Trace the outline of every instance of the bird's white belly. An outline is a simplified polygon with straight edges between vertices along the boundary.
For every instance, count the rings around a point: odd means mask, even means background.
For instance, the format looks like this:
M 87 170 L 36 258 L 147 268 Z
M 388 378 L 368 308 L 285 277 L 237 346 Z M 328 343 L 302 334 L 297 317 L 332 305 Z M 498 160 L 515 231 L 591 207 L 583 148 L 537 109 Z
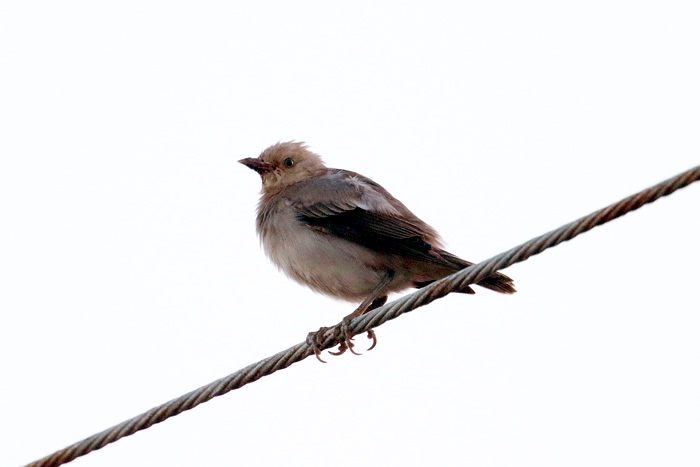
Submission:
M 294 280 L 324 294 L 354 302 L 359 302 L 365 299 L 382 280 L 381 264 L 376 264 L 377 259 L 375 254 L 363 247 L 346 240 L 317 232 L 306 226 L 297 223 L 294 229 L 288 229 L 283 232 L 271 225 L 262 239 L 264 250 L 273 263 Z

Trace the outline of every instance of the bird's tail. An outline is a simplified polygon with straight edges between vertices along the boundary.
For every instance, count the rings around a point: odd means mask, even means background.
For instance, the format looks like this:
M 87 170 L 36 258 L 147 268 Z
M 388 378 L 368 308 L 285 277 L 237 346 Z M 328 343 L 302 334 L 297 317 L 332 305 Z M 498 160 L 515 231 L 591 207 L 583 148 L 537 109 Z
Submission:
M 504 294 L 512 294 L 516 292 L 512 279 L 501 273 L 497 272 L 477 283 L 480 286 Z M 440 254 L 444 259 L 456 265 L 461 269 L 468 267 L 474 264 L 449 253 L 441 250 Z M 468 290 L 463 291 L 466 293 L 475 293 L 467 286 Z

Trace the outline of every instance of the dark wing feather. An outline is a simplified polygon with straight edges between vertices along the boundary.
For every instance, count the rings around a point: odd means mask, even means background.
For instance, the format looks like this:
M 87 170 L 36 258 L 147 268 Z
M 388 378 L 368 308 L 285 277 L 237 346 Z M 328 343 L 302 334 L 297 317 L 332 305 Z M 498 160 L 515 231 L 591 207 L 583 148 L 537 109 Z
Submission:
M 351 241 L 376 251 L 386 252 L 419 260 L 445 265 L 448 263 L 432 250 L 440 245 L 430 243 L 436 236 L 433 230 L 414 215 L 379 185 L 367 178 L 353 172 L 331 169 L 328 175 L 298 183 L 291 187 L 287 196 L 301 222 L 323 232 Z M 374 204 L 382 207 L 375 210 L 367 207 Z
M 308 215 L 312 212 L 319 212 L 318 207 L 311 210 L 305 210 L 304 214 L 300 213 L 298 217 L 301 222 L 322 230 L 327 233 L 356 243 L 376 251 L 386 252 L 419 260 L 440 264 L 446 263 L 441 257 L 430 254 L 432 246 L 421 237 L 420 232 L 412 225 L 400 219 L 358 208 L 336 214 L 324 216 L 318 216 Z

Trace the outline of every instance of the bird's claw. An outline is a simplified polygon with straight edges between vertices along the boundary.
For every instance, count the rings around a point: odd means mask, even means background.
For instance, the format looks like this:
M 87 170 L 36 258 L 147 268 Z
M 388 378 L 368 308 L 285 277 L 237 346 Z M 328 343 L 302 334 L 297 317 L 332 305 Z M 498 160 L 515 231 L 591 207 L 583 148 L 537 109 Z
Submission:
M 353 349 L 354 345 L 351 339 L 355 336 L 350 331 L 350 324 L 353 318 L 345 317 L 342 321 L 340 326 L 340 330 L 343 338 L 344 339 L 343 343 L 346 344 L 351 353 L 358 355 L 362 354 Z
M 328 352 L 336 356 L 344 354 L 347 350 L 356 355 L 362 355 L 362 354 L 354 350 L 354 346 L 353 339 L 354 335 L 350 331 L 350 325 L 352 318 L 345 317 L 341 323 L 340 328 L 340 332 L 343 338 L 336 352 Z M 367 350 L 368 351 L 372 350 L 377 345 L 377 338 L 375 333 L 371 328 L 367 333 L 367 338 L 373 341 L 371 345 Z
M 351 341 L 349 346 L 346 341 L 342 341 L 339 346 L 337 351 L 329 351 L 329 353 L 335 356 L 338 356 L 344 354 L 348 349 L 352 349 L 352 345 L 353 347 L 354 345 Z
M 344 318 L 336 332 L 341 341 L 336 351 L 329 351 L 330 355 L 339 356 L 350 350 L 350 352 L 356 355 L 363 355 L 354 350 L 355 345 L 353 342 L 354 333 L 353 335 L 350 330 L 351 317 Z M 321 327 L 318 331 L 309 333 L 306 338 L 306 342 L 312 349 L 317 359 L 323 363 L 328 363 L 321 358 L 321 352 L 324 351 L 321 340 L 324 334 L 331 328 L 327 327 Z M 371 328 L 367 333 L 367 337 L 373 341 L 368 351 L 373 349 L 377 343 L 377 336 Z
M 308 333 L 306 340 L 306 343 L 310 346 L 318 360 L 323 363 L 328 363 L 321 358 L 321 353 L 323 350 L 321 339 L 325 333 L 329 328 L 327 327 L 322 327 L 317 331 Z
M 377 342 L 377 338 L 375 332 L 371 329 L 367 331 L 367 338 L 372 340 L 373 341 L 371 346 L 366 350 L 369 351 L 370 351 L 376 346 Z
M 344 354 L 348 349 L 352 353 L 356 355 L 361 355 L 361 353 L 356 352 L 354 349 L 354 343 L 352 342 L 353 334 L 350 332 L 349 325 L 353 318 L 344 317 L 342 321 L 339 328 L 339 334 L 342 339 L 338 348 L 337 352 L 328 352 L 333 355 L 338 356 Z

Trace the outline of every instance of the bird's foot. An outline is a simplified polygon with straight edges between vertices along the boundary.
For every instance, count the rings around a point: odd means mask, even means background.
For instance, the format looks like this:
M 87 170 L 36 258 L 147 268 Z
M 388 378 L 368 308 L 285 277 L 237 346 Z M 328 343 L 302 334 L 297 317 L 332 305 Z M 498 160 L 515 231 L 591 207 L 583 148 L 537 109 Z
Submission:
M 322 327 L 317 331 L 313 332 L 309 332 L 306 339 L 306 343 L 312 348 L 316 357 L 319 361 L 323 363 L 328 363 L 321 358 L 321 352 L 323 351 L 322 340 L 325 333 L 332 328 L 328 327 Z
M 340 327 L 340 334 L 343 339 L 340 344 L 337 351 L 333 352 L 328 352 L 333 355 L 338 356 L 344 354 L 348 349 L 352 353 L 356 355 L 362 355 L 354 350 L 354 344 L 351 339 L 355 336 L 350 332 L 349 325 L 353 318 L 347 315 L 341 322 Z
M 361 353 L 354 351 L 354 343 L 352 342 L 354 335 L 350 330 L 350 324 L 353 318 L 352 316 L 347 316 L 342 321 L 340 327 L 340 332 L 343 339 L 336 352 L 328 352 L 336 356 L 341 355 L 348 350 L 355 355 L 361 355 Z M 373 340 L 373 344 L 369 347 L 368 351 L 373 349 L 376 345 L 377 341 L 376 335 L 373 330 L 370 329 L 367 333 L 367 338 Z
M 354 335 L 351 333 L 349 325 L 353 318 L 351 317 L 344 318 L 336 332 L 340 334 L 338 337 L 342 338 L 337 351 L 329 351 L 330 355 L 338 356 L 344 354 L 347 350 L 356 355 L 361 355 L 361 353 L 355 351 L 353 340 Z M 323 363 L 328 363 L 320 357 L 323 350 L 323 337 L 325 333 L 334 327 L 322 327 L 317 331 L 311 332 L 307 335 L 306 342 L 312 349 L 317 359 Z M 373 330 L 368 330 L 367 335 L 368 339 L 374 340 L 368 351 L 373 349 L 376 345 L 377 341 L 376 335 Z
M 339 326 L 335 327 L 335 337 L 340 339 L 340 343 L 336 351 L 329 351 L 330 354 L 337 356 L 344 354 L 347 350 L 356 355 L 362 355 L 354 350 L 353 337 L 356 335 L 351 332 L 350 327 L 352 319 L 380 306 L 386 302 L 387 296 L 382 296 L 371 301 L 367 300 L 362 304 L 352 313 L 343 318 Z M 328 327 L 321 327 L 318 331 L 309 333 L 306 338 L 306 342 L 312 349 L 317 359 L 322 363 L 326 363 L 321 357 L 321 353 L 324 349 L 322 339 L 325 333 L 332 328 Z M 372 350 L 377 344 L 377 338 L 374 331 L 371 329 L 367 331 L 367 337 L 372 340 L 372 344 L 366 351 Z M 394 275 L 387 275 L 388 279 Z

